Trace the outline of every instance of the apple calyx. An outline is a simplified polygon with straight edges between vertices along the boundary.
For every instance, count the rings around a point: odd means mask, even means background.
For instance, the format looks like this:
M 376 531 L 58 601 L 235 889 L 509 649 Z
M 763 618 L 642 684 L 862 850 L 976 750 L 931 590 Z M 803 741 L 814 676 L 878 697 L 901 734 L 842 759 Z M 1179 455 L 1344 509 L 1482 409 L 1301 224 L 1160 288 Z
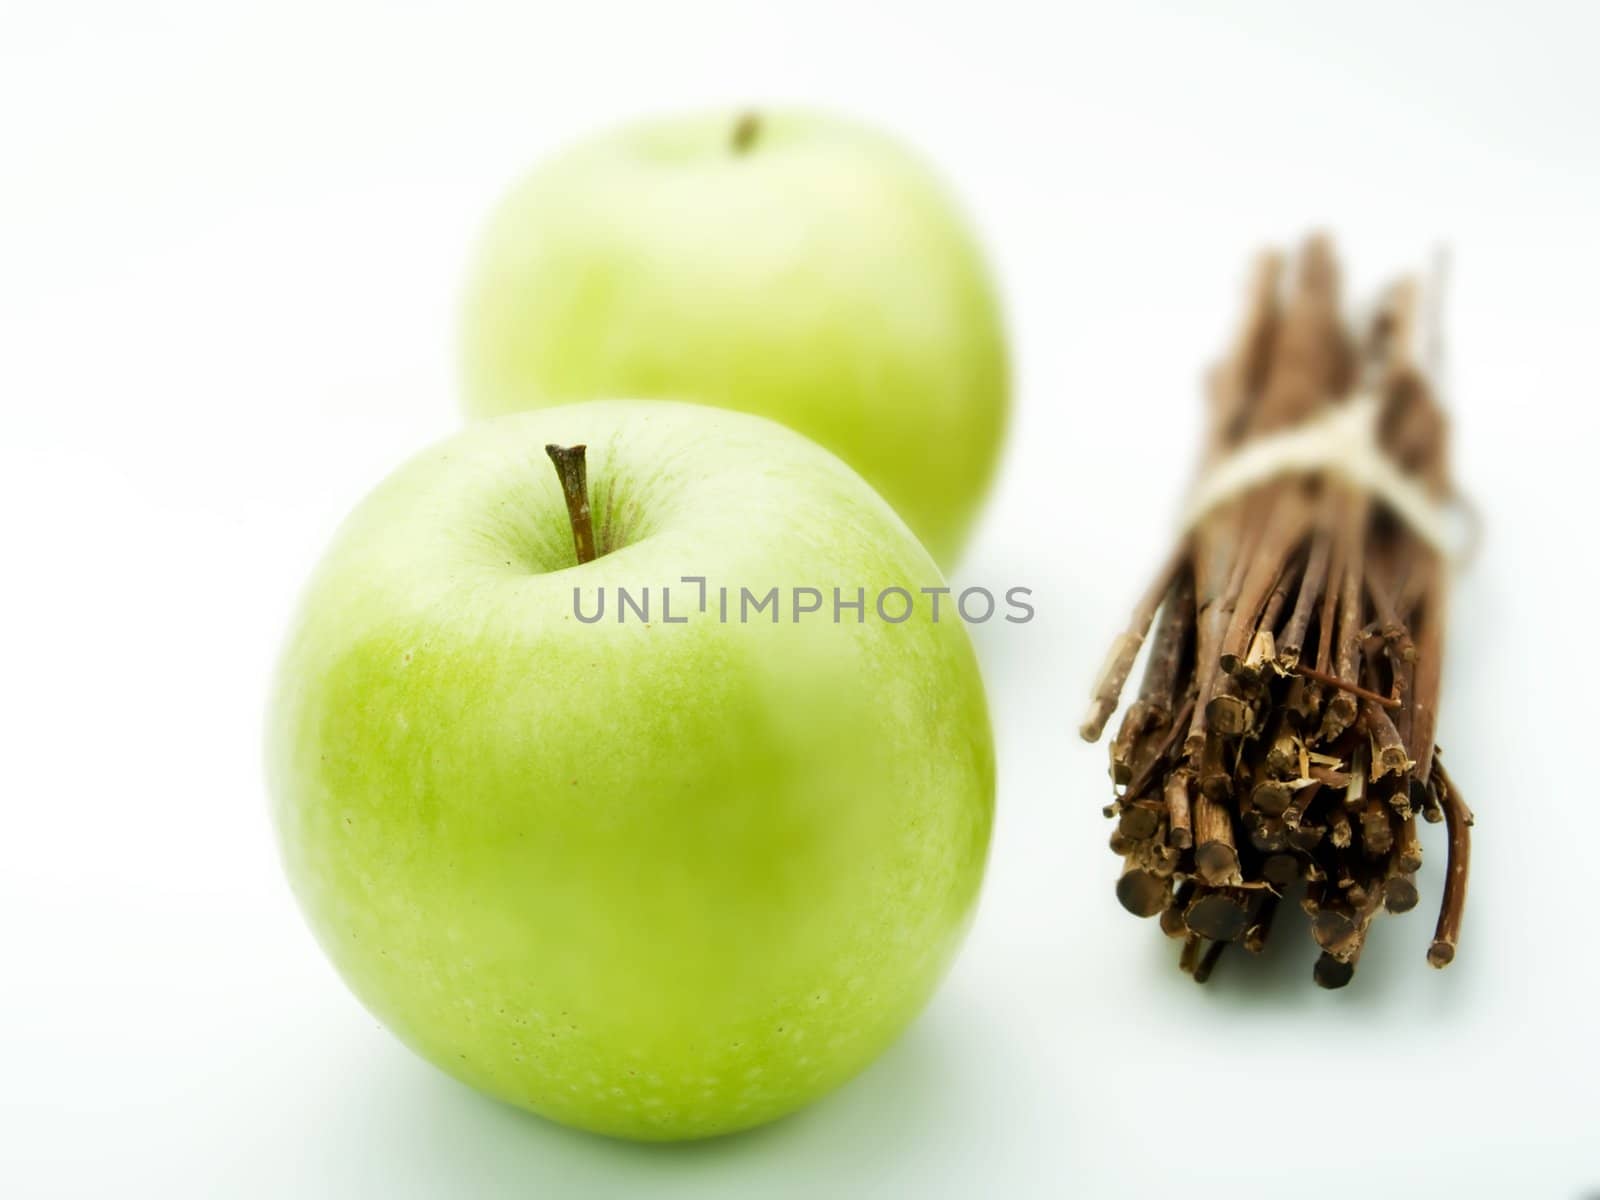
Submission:
M 551 443 L 544 447 L 560 478 L 573 534 L 579 565 L 595 560 L 596 554 L 586 472 L 586 443 L 567 447 Z
M 730 149 L 736 155 L 743 155 L 752 148 L 761 130 L 761 118 L 759 113 L 753 110 L 746 110 L 737 118 L 731 132 L 730 141 Z

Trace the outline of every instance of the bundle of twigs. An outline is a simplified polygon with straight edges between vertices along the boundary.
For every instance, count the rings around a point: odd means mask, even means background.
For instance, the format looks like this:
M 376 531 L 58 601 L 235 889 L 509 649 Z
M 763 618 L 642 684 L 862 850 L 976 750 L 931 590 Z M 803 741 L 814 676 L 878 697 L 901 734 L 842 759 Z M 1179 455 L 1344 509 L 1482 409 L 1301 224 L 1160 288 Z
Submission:
M 1313 467 L 1264 475 L 1198 513 L 1110 653 L 1080 733 L 1096 741 L 1115 709 L 1140 647 L 1155 625 L 1141 685 L 1111 746 L 1111 776 L 1120 791 L 1105 813 L 1118 821 L 1110 845 L 1125 861 L 1116 892 L 1124 907 L 1184 942 L 1180 965 L 1203 982 L 1230 942 L 1259 953 L 1285 894 L 1304 879 L 1303 905 L 1321 952 L 1313 977 L 1326 988 L 1350 981 L 1377 912 L 1404 912 L 1418 904 L 1418 816 L 1448 827 L 1448 860 L 1442 905 L 1428 961 L 1440 968 L 1453 959 L 1466 895 L 1471 816 L 1441 763 L 1435 742 L 1447 570 L 1439 548 L 1387 498 L 1352 482 L 1350 473 Z M 1342 437 L 1337 416 L 1359 402 L 1373 410 L 1368 442 L 1419 495 L 1441 503 L 1449 496 L 1444 421 L 1415 348 L 1420 340 L 1415 284 L 1405 280 L 1388 290 L 1366 330 L 1352 334 L 1340 315 L 1337 266 L 1327 242 L 1314 238 L 1303 249 L 1287 284 L 1279 255 L 1264 255 L 1255 272 L 1244 325 L 1226 361 L 1213 373 L 1210 439 L 1201 473 L 1300 428 Z

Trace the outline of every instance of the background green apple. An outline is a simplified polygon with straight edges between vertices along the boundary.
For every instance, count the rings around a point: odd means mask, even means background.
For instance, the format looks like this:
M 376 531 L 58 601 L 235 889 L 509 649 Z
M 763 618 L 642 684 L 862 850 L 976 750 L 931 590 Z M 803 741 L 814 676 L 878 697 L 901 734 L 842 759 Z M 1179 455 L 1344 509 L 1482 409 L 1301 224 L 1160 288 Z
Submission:
M 902 1029 L 929 995 L 962 934 L 982 876 L 993 810 L 993 757 L 984 697 L 966 631 L 951 614 L 886 625 L 872 610 L 833 623 L 832 590 L 939 587 L 936 565 L 881 498 L 834 456 L 773 422 L 717 409 L 656 402 L 583 404 L 477 423 L 400 468 L 349 517 L 310 586 L 281 662 L 267 743 L 274 814 L 289 878 L 321 943 L 356 994 L 400 1037 L 436 1064 L 485 1091 L 577 1127 L 638 1138 L 694 1138 L 753 1125 L 794 1109 L 858 1071 Z M 546 442 L 585 442 L 600 558 L 581 566 Z M 574 587 L 592 616 L 598 589 L 653 590 L 651 620 L 574 620 Z M 718 589 L 786 589 L 782 618 L 718 619 Z M 793 620 L 787 588 L 814 586 L 830 598 L 824 611 Z M 662 622 L 657 588 L 671 585 L 674 623 Z M 708 612 L 682 575 L 706 577 Z
M 976 244 L 948 196 L 922 163 L 888 138 L 853 124 L 813 114 L 776 113 L 744 118 L 730 113 L 635 125 L 577 146 L 547 163 L 510 194 L 489 225 L 467 287 L 463 339 L 466 408 L 479 416 L 613 395 L 680 398 L 759 413 L 803 432 L 844 458 L 891 502 L 942 564 L 953 563 L 995 466 L 1009 398 L 1007 360 L 996 300 Z

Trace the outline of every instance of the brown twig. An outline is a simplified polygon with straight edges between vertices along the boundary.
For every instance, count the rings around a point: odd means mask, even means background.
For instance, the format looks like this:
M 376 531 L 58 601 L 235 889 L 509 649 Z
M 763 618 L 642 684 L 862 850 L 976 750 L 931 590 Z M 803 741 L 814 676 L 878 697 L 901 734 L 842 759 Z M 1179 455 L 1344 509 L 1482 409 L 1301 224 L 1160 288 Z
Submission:
M 1302 664 L 1294 668 L 1294 672 L 1314 681 L 1345 692 L 1385 708 L 1398 708 L 1402 702 L 1371 691 L 1355 683 Z
M 1454 960 L 1465 908 L 1470 864 L 1470 828 L 1473 823 L 1473 816 L 1441 765 L 1436 765 L 1435 770 L 1444 786 L 1442 800 L 1448 837 L 1445 887 L 1433 941 L 1427 955 L 1429 963 L 1438 969 L 1448 965 Z

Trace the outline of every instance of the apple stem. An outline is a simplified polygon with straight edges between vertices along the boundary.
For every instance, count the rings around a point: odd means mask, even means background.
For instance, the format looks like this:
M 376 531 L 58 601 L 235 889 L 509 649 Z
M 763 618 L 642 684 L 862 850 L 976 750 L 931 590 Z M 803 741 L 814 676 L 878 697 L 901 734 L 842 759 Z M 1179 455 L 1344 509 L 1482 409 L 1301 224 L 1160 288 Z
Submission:
M 586 444 L 567 447 L 547 443 L 546 450 L 561 481 L 573 533 L 578 562 L 582 564 L 594 560 L 596 555 L 586 473 Z
M 760 114 L 754 111 L 746 111 L 737 118 L 731 133 L 731 149 L 736 156 L 748 152 L 753 146 L 761 128 Z

